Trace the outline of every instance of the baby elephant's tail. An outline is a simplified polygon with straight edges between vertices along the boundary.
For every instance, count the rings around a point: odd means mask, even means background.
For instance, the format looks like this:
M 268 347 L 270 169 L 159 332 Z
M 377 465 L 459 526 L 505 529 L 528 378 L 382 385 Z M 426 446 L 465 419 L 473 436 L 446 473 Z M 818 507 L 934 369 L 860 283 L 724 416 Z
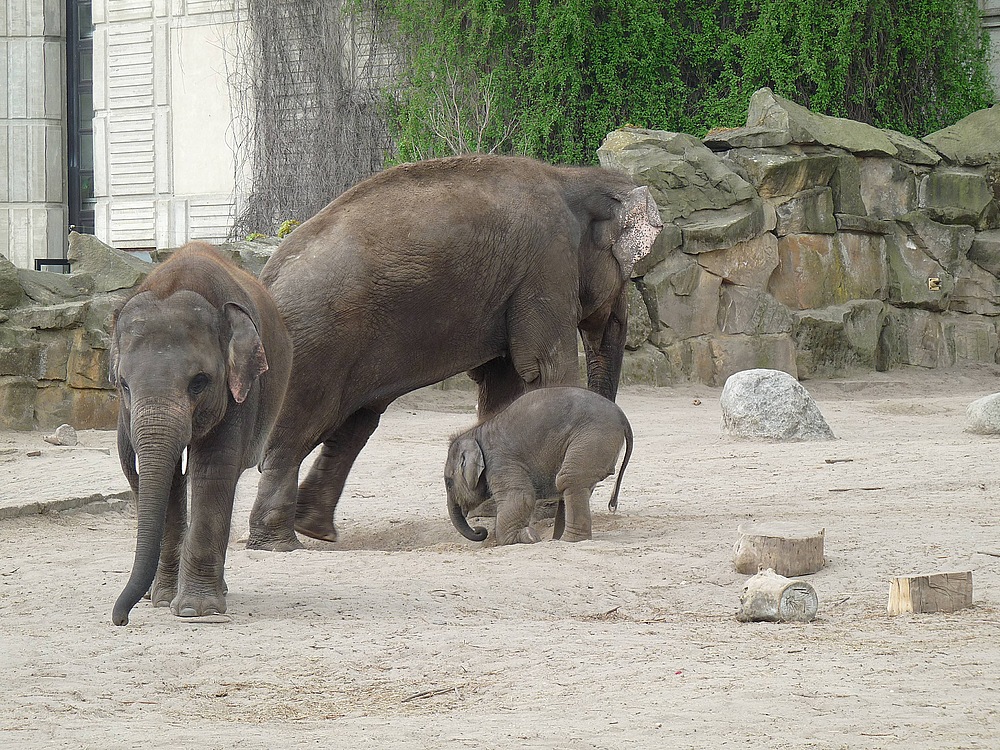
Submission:
M 627 419 L 625 419 L 624 430 L 626 447 L 624 457 L 619 471 L 614 490 L 608 504 L 608 508 L 612 513 L 616 511 L 618 504 L 618 497 L 624 472 L 628 464 L 632 452 L 633 444 L 633 434 L 631 426 Z

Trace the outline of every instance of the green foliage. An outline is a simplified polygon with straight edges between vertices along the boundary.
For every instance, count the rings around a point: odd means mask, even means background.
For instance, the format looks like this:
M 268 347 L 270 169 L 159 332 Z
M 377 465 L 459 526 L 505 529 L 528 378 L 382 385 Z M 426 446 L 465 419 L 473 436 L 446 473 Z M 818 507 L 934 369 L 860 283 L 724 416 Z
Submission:
M 246 237 L 246 241 L 253 241 L 266 238 L 267 235 L 257 232 L 250 232 Z
M 402 78 L 389 94 L 399 159 L 409 160 L 472 150 L 525 153 L 557 162 L 591 163 L 602 138 L 623 124 L 699 134 L 711 128 L 743 125 L 750 95 L 763 85 L 818 112 L 849 117 L 910 134 L 927 134 L 993 102 L 987 66 L 988 48 L 974 0 L 593 0 L 378 0 L 376 16 L 391 27 L 394 46 L 403 52 Z
M 277 237 L 284 238 L 294 230 L 301 222 L 292 218 L 281 223 L 277 232 Z

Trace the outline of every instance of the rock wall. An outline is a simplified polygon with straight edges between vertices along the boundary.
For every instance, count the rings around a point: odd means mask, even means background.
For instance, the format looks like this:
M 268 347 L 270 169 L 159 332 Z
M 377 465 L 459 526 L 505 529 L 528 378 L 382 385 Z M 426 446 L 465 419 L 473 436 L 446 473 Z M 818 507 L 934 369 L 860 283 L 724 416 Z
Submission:
M 15 268 L 7 259 L 0 255 L 0 429 L 50 429 L 66 422 L 78 429 L 110 429 L 116 427 L 118 407 L 115 391 L 109 381 L 109 348 L 112 317 L 132 289 L 143 281 L 154 265 L 105 245 L 92 236 L 71 233 L 68 254 L 72 273 L 63 274 Z M 266 241 L 223 246 L 240 265 L 258 274 L 274 244 Z M 170 251 L 154 253 L 154 261 L 162 260 Z
M 623 382 L 664 385 L 689 380 L 721 386 L 733 372 L 755 368 L 779 369 L 800 379 L 838 376 L 905 365 L 933 368 L 968 363 L 997 363 L 1000 314 L 1000 120 L 1000 105 L 973 114 L 955 125 L 920 140 L 852 121 L 817 115 L 762 88 L 752 97 L 746 127 L 711 133 L 701 140 L 689 135 L 628 128 L 610 133 L 598 154 L 603 165 L 623 170 L 653 190 L 665 225 L 650 254 L 636 265 L 630 293 L 630 320 Z M 110 318 L 127 293 L 150 272 L 152 265 L 106 246 L 91 236 L 70 236 L 70 275 L 18 269 L 0 255 L 0 429 L 53 428 L 65 422 L 79 429 L 115 427 L 118 407 L 107 376 Z M 258 274 L 276 240 L 223 246 L 240 265 Z M 153 253 L 156 262 L 170 252 Z
M 709 133 L 703 140 L 682 134 L 628 128 L 610 133 L 598 154 L 603 165 L 624 170 L 654 192 L 665 226 L 650 255 L 635 267 L 624 383 L 668 384 L 688 379 L 721 386 L 733 372 L 757 367 L 783 370 L 800 379 L 841 376 L 860 370 L 886 370 L 895 365 L 943 367 L 972 362 L 997 363 L 1000 276 L 1000 106 L 977 112 L 951 127 L 920 140 L 853 121 L 817 115 L 762 88 L 752 97 L 746 127 Z

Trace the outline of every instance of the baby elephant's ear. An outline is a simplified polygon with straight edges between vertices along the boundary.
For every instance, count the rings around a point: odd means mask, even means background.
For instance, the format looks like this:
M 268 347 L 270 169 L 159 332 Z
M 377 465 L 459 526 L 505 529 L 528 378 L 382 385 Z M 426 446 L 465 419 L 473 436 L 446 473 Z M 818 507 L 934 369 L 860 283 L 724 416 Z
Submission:
M 247 310 L 236 303 L 226 303 L 225 312 L 230 325 L 231 334 L 227 356 L 227 369 L 229 387 L 236 402 L 241 403 L 245 400 L 254 381 L 269 369 L 264 348 L 257 329 Z
M 463 446 L 461 456 L 461 470 L 463 478 L 469 488 L 473 489 L 477 487 L 485 467 L 485 460 L 480 445 L 477 440 L 467 440 Z

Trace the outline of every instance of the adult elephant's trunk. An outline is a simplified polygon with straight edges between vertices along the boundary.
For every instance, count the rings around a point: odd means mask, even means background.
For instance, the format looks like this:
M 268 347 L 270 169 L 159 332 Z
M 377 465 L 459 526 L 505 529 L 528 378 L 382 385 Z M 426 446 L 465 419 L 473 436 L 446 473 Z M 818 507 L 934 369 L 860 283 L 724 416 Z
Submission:
M 453 495 L 449 492 L 448 503 L 449 515 L 456 529 L 466 538 L 472 541 L 482 541 L 486 539 L 488 535 L 488 530 L 484 527 L 480 527 L 471 528 L 461 508 Z
M 130 578 L 113 607 L 113 621 L 115 625 L 126 625 L 132 608 L 148 591 L 155 577 L 163 539 L 167 506 L 178 463 L 191 438 L 190 422 L 185 406 L 162 398 L 150 398 L 133 404 L 131 426 L 132 443 L 135 448 L 138 474 L 137 519 L 137 540 L 134 560 Z

